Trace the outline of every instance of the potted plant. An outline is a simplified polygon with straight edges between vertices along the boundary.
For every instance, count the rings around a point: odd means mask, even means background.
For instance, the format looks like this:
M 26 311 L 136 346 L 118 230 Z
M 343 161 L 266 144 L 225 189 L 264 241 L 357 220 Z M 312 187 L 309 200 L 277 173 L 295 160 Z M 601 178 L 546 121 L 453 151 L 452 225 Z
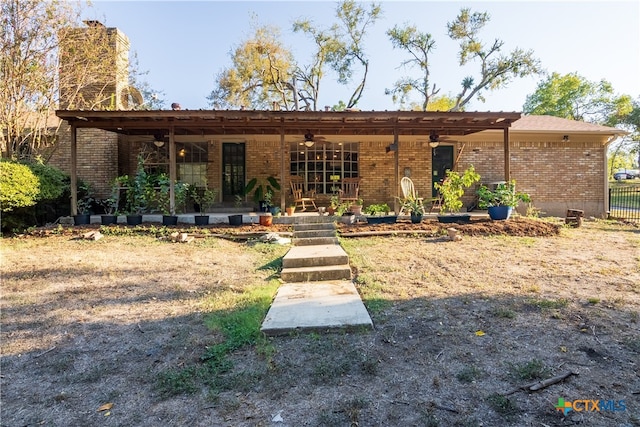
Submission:
M 414 196 L 410 196 L 405 198 L 401 200 L 402 207 L 404 211 L 410 212 L 411 222 L 414 223 L 420 223 L 425 212 L 423 201 L 416 193 Z
M 206 185 L 202 191 L 196 187 L 192 186 L 190 191 L 191 197 L 194 201 L 198 211 L 199 215 L 194 215 L 194 220 L 196 225 L 207 225 L 209 221 L 209 216 L 202 214 L 216 201 L 218 192 L 217 189 L 209 189 Z
M 91 210 L 94 200 L 92 194 L 92 190 L 90 185 L 80 180 L 78 187 L 79 187 L 78 196 L 76 203 L 77 212 L 74 216 L 74 225 L 83 225 L 90 224 L 90 218 Z
M 293 215 L 295 211 L 296 207 L 295 203 L 291 203 L 293 204 L 289 204 L 285 209 L 286 215 L 289 216 L 293 216 Z
M 259 224 L 263 226 L 270 226 L 272 225 L 273 217 L 271 213 L 269 212 L 260 212 L 259 217 Z
M 252 178 L 247 184 L 244 190 L 244 195 L 249 194 L 253 189 L 253 199 L 257 206 L 260 212 L 265 212 L 269 211 L 270 201 L 276 191 L 280 191 L 281 187 L 276 177 L 270 176 L 266 178 L 266 183 L 259 183 L 257 178 Z M 267 193 L 271 193 L 268 203 L 265 197 Z
M 367 218 L 367 222 L 371 224 L 390 223 L 395 223 L 397 220 L 397 215 L 389 215 L 390 211 L 389 205 L 385 203 L 380 204 L 372 204 L 364 208 L 363 211 Z
M 478 198 L 478 207 L 481 209 L 487 209 L 489 215 L 492 220 L 507 220 L 510 216 L 514 208 L 518 206 L 519 202 L 525 202 L 527 203 L 531 201 L 529 194 L 520 192 L 516 192 L 515 188 L 516 184 L 515 179 L 510 181 L 496 184 L 494 190 L 489 189 L 486 185 L 481 185 L 477 192 Z
M 340 203 L 339 202 L 339 196 L 335 194 L 330 198 L 329 208 L 328 206 L 327 209 L 328 215 L 334 215 L 336 210 Z
M 476 182 L 480 180 L 480 175 L 476 173 L 472 164 L 461 174 L 455 171 L 447 170 L 445 179 L 440 183 L 434 183 L 434 187 L 439 191 L 442 196 L 442 202 L 438 221 L 443 223 L 462 222 L 468 222 L 471 216 L 467 214 L 458 214 L 463 205 L 462 198 L 466 189 Z
M 113 181 L 112 186 L 111 193 L 110 197 L 100 200 L 99 204 L 100 204 L 104 212 L 101 216 L 101 224 L 104 225 L 117 224 L 117 211 L 119 202 L 119 198 L 120 184 L 117 179 Z
M 349 208 L 350 212 L 351 212 L 355 215 L 361 215 L 362 213 L 363 203 L 363 199 L 359 197 Z

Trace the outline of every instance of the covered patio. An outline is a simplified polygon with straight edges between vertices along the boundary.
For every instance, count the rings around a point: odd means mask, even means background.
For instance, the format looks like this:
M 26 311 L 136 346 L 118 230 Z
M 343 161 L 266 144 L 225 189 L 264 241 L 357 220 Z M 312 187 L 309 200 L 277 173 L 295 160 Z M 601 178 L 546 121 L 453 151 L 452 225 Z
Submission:
M 507 181 L 511 175 L 510 166 L 510 126 L 521 117 L 521 113 L 487 112 L 452 112 L 376 111 L 308 112 L 227 110 L 223 111 L 211 110 L 88 111 L 78 110 L 58 110 L 56 115 L 70 124 L 71 211 L 76 214 L 77 191 L 78 129 L 99 129 L 127 136 L 157 136 L 168 137 L 169 168 L 171 209 L 175 209 L 175 197 L 174 184 L 177 178 L 177 167 L 176 138 L 183 136 L 252 137 L 272 137 L 279 140 L 280 153 L 286 153 L 288 139 L 292 137 L 300 138 L 309 133 L 318 136 L 332 136 L 388 138 L 387 152 L 394 156 L 394 181 L 389 183 L 395 187 L 395 195 L 399 196 L 400 188 L 399 154 L 403 152 L 403 140 L 420 138 L 436 143 L 449 137 L 464 136 L 487 130 L 503 130 L 504 177 Z M 278 177 L 282 183 L 287 182 L 287 160 L 284 155 L 280 155 Z M 285 191 L 281 191 L 279 204 L 283 211 L 285 207 Z M 368 177 L 362 174 L 361 179 L 365 182 Z

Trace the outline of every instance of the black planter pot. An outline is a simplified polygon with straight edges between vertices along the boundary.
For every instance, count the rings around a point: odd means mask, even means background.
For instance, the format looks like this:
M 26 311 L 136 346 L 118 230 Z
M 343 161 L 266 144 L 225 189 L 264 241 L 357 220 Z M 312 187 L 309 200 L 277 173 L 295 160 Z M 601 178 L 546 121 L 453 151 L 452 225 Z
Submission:
M 195 225 L 199 225 L 200 226 L 209 224 L 209 215 L 195 215 L 194 217 Z
M 127 225 L 138 225 L 142 223 L 142 215 L 127 215 L 126 217 Z
M 80 214 L 74 216 L 74 225 L 85 225 L 90 224 L 90 215 L 88 214 Z
M 454 214 L 450 215 L 440 215 L 437 217 L 439 222 L 442 223 L 468 223 L 470 222 L 470 218 L 471 216 L 467 214 Z
M 262 200 L 258 203 L 259 208 L 259 212 L 269 212 L 269 205 L 266 201 Z
M 229 220 L 229 224 L 235 226 L 239 226 L 243 224 L 243 216 L 241 215 L 230 215 L 228 216 Z
M 177 225 L 178 220 L 178 216 L 172 215 L 163 215 L 162 222 L 163 225 L 168 226 L 173 226 Z
M 370 216 L 366 218 L 368 223 L 371 224 L 389 224 L 396 223 L 397 219 L 397 215 L 388 215 L 386 216 Z
M 423 217 L 421 214 L 417 214 L 411 213 L 411 222 L 414 223 L 419 223 L 421 222 Z
M 117 219 L 118 219 L 117 215 L 101 215 L 101 224 L 104 225 L 108 225 L 117 224 Z

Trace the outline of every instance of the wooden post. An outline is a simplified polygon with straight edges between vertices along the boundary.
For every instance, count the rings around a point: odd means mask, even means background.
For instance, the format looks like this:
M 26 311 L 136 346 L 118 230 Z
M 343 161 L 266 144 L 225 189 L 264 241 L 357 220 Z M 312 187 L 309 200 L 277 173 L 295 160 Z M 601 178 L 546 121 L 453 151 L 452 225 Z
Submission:
M 399 195 L 399 154 L 398 131 L 397 124 L 394 128 L 394 139 L 393 143 L 396 147 L 394 155 L 394 173 L 395 181 L 394 185 L 395 189 L 394 204 L 394 212 L 398 213 L 399 209 L 399 204 L 398 199 Z
M 175 208 L 175 182 L 177 178 L 176 151 L 176 145 L 175 140 L 174 127 L 172 126 L 169 131 L 169 172 L 170 184 L 169 188 L 170 192 L 170 211 L 172 215 L 176 215 Z
M 504 128 L 504 165 L 505 181 L 510 182 L 510 134 L 508 126 Z
M 284 128 L 285 127 L 281 126 L 280 133 L 280 185 L 281 189 L 280 192 L 281 197 L 280 204 L 281 212 L 284 212 L 286 208 L 285 192 L 285 179 L 284 181 L 285 173 L 285 141 Z M 281 118 L 281 122 L 282 124 L 285 118 Z
M 70 176 L 71 210 L 71 215 L 77 215 L 77 205 L 78 197 L 77 193 L 78 189 L 77 184 L 77 130 L 76 126 L 72 122 L 71 126 L 70 147 L 71 152 L 70 161 Z

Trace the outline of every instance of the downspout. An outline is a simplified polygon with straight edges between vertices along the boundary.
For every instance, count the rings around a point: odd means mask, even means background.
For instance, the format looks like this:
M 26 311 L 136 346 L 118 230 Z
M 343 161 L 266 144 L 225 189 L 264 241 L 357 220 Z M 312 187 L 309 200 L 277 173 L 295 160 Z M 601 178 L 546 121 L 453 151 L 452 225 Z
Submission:
M 71 215 L 77 215 L 77 205 L 78 197 L 77 193 L 78 189 L 77 184 L 77 128 L 75 124 L 71 123 L 70 156 L 70 175 L 71 211 Z

